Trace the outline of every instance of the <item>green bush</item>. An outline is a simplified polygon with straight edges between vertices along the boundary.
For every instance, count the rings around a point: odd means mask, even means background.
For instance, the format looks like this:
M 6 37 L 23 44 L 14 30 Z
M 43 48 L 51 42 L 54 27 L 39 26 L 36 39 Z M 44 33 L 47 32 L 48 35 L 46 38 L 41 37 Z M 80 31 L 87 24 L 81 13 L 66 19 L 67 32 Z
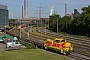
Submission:
M 34 44 L 30 43 L 31 44 L 26 43 L 26 49 L 35 49 L 36 48 Z
M 20 43 L 25 46 L 26 46 L 26 49 L 36 49 L 35 45 L 31 43 L 24 42 Z

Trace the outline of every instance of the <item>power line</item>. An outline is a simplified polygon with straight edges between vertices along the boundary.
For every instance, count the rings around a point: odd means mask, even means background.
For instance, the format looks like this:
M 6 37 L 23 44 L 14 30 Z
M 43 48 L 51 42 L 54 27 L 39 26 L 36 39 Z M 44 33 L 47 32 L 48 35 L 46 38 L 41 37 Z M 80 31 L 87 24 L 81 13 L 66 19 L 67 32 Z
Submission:
M 41 21 L 42 14 L 47 14 L 43 12 L 46 11 L 41 9 L 45 7 L 42 7 L 41 5 L 41 3 L 39 7 L 35 7 L 40 9 L 36 10 L 33 10 L 38 12 L 34 13 L 35 14 L 39 14 L 39 18 L 41 22 L 42 25 L 42 19 Z

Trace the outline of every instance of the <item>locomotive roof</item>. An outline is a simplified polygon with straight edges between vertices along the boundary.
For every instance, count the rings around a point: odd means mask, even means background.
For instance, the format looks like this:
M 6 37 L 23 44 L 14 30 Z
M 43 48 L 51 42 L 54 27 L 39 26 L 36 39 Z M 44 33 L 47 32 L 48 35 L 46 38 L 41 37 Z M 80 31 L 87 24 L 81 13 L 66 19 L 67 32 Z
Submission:
M 61 38 L 55 38 L 55 40 L 61 40 L 59 41 L 64 40 L 66 39 Z

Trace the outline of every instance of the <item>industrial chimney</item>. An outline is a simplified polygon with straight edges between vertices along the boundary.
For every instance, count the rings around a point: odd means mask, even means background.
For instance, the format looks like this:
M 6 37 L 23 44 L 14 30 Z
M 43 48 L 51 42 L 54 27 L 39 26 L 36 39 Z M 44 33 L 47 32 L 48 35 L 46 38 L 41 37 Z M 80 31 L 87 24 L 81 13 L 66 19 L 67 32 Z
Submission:
M 65 4 L 65 17 L 67 13 L 67 4 Z
M 24 13 L 23 18 L 28 18 L 28 0 L 24 0 Z

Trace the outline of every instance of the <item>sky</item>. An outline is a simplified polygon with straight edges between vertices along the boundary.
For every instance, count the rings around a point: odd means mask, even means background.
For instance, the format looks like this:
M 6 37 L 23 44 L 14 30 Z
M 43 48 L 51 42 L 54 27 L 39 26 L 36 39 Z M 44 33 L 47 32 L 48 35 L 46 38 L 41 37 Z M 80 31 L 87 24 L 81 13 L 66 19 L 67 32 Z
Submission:
M 42 8 L 41 9 L 43 13 L 44 13 L 46 14 L 41 14 L 41 17 L 46 17 L 44 18 L 49 17 L 50 13 L 50 10 L 53 3 L 54 3 L 54 9 L 55 13 L 59 14 L 62 18 L 65 14 L 64 12 L 65 10 L 65 4 L 67 4 L 67 14 L 69 14 L 73 13 L 75 8 L 77 8 L 80 13 L 82 12 L 81 9 L 82 7 L 86 7 L 86 6 L 90 5 L 90 0 L 28 0 L 28 17 L 39 17 L 38 11 L 39 13 L 39 8 L 37 7 L 40 7 L 40 3 Z M 13 14 L 13 18 L 17 18 L 15 19 L 20 18 L 21 18 L 22 14 L 22 7 L 24 4 L 24 0 L 0 0 L 0 4 L 3 5 L 4 5 L 8 6 L 9 14 L 9 18 L 12 18 L 12 12 Z M 35 14 L 36 13 L 38 14 Z

